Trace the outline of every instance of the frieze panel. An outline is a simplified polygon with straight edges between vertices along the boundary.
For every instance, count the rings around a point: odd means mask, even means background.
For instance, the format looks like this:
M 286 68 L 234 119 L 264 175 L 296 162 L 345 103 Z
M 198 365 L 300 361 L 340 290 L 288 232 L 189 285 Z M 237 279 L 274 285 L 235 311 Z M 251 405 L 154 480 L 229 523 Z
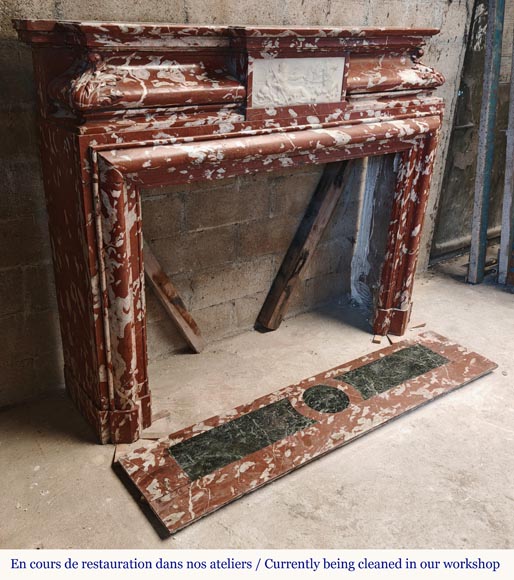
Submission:
M 258 59 L 253 61 L 252 107 L 260 107 L 281 106 L 320 103 L 333 103 L 341 101 L 345 59 L 344 57 L 332 57 L 328 58 L 292 58 Z

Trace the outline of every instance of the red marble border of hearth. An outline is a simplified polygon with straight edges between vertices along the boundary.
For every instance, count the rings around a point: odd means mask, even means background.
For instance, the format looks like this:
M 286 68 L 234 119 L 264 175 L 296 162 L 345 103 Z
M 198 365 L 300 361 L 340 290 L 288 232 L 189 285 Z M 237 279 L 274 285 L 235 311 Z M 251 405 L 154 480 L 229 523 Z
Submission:
M 141 446 L 119 460 L 119 464 L 129 477 L 168 531 L 172 533 L 234 500 L 343 445 L 371 431 L 395 418 L 492 371 L 497 365 L 485 358 L 433 333 L 426 333 L 413 339 L 402 341 L 260 398 L 248 404 L 179 431 L 157 442 Z M 170 446 L 286 397 L 297 411 L 319 421 L 309 427 L 192 482 L 168 452 Z M 450 360 L 446 364 L 364 401 L 357 391 L 343 382 L 332 380 L 336 375 L 362 366 L 413 344 L 422 344 Z M 346 392 L 350 399 L 350 407 L 339 413 L 318 413 L 304 404 L 301 398 L 304 391 L 318 382 L 337 386 Z

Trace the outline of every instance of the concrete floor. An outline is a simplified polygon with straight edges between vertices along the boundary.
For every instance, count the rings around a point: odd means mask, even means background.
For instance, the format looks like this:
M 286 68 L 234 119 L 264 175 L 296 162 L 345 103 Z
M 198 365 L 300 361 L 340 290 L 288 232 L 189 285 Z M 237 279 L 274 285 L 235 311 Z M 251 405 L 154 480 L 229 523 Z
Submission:
M 162 542 L 110 467 L 114 447 L 95 445 L 88 428 L 63 394 L 4 411 L 0 415 L 0 547 L 24 548 L 514 548 L 514 295 L 488 281 L 476 287 L 462 283 L 462 260 L 457 260 L 417 279 L 412 327 L 426 322 L 425 329 L 436 331 L 494 360 L 500 367 L 493 373 L 398 420 L 224 508 Z M 288 320 L 277 332 L 263 335 L 251 332 L 210 345 L 202 355 L 180 355 L 154 364 L 151 369 L 154 410 L 171 409 L 171 416 L 156 423 L 150 430 L 170 432 L 380 347 L 374 344 L 357 309 L 335 307 Z

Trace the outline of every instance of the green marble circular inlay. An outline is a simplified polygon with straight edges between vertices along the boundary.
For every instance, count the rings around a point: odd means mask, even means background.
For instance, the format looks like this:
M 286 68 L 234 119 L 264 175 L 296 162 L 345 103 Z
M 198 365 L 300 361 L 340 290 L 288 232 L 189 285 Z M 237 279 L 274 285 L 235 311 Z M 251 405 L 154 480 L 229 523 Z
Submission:
M 322 413 L 336 413 L 345 410 L 349 404 L 349 399 L 347 395 L 339 389 L 326 385 L 316 385 L 304 391 L 303 398 L 304 402 L 311 408 Z

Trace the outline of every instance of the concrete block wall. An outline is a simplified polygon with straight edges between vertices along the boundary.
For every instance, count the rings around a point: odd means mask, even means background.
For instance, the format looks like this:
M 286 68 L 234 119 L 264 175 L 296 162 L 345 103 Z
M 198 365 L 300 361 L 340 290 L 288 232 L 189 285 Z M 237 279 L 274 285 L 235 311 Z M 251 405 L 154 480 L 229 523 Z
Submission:
M 49 241 L 35 126 L 35 117 L 30 54 L 25 47 L 10 39 L 3 39 L 0 46 L 0 216 L 0 406 L 30 398 L 62 383 L 60 340 L 57 311 L 55 301 Z
M 142 1 L 100 0 L 0 0 L 0 166 L 2 178 L 0 190 L 0 407 L 51 391 L 62 384 L 60 342 L 37 144 L 31 58 L 29 49 L 17 42 L 10 20 L 15 17 L 236 24 L 306 24 L 385 26 L 435 26 L 443 30 L 430 44 L 425 60 L 444 73 L 448 82 L 441 92 L 448 106 L 439 158 L 444 156 L 460 72 L 472 0 L 433 0 L 428 10 L 426 0 L 302 0 L 148 0 Z M 209 191 L 193 188 L 189 191 L 148 192 L 144 200 L 145 231 L 157 254 L 179 287 L 208 338 L 213 339 L 251 326 L 318 176 L 312 168 L 299 175 L 282 174 L 260 178 L 237 179 Z M 338 249 L 349 249 L 353 221 L 350 207 L 341 207 L 319 253 L 293 303 L 295 313 L 347 292 L 347 277 L 340 274 L 349 267 L 350 256 L 338 262 Z M 161 356 L 181 347 L 173 327 L 149 294 L 149 343 L 152 356 Z M 424 245 L 428 249 L 439 188 L 440 161 L 436 171 Z M 181 238 L 188 240 L 188 253 L 172 243 Z M 426 250 L 422 257 L 422 268 L 428 257 Z
M 313 166 L 296 170 L 229 179 L 211 184 L 201 183 L 143 192 L 143 224 L 145 239 L 178 289 L 207 340 L 214 340 L 252 328 L 265 298 L 319 180 L 323 167 Z M 293 297 L 288 317 L 344 296 L 349 290 L 349 270 L 355 234 L 354 230 L 356 219 L 348 219 L 350 213 L 355 216 L 358 206 L 358 189 L 349 187 L 338 206 L 312 261 L 302 275 L 301 282 Z M 147 290 L 149 352 L 150 360 L 186 347 L 151 290 Z M 353 170 L 353 184 L 358 180 L 360 174 L 358 162 Z

